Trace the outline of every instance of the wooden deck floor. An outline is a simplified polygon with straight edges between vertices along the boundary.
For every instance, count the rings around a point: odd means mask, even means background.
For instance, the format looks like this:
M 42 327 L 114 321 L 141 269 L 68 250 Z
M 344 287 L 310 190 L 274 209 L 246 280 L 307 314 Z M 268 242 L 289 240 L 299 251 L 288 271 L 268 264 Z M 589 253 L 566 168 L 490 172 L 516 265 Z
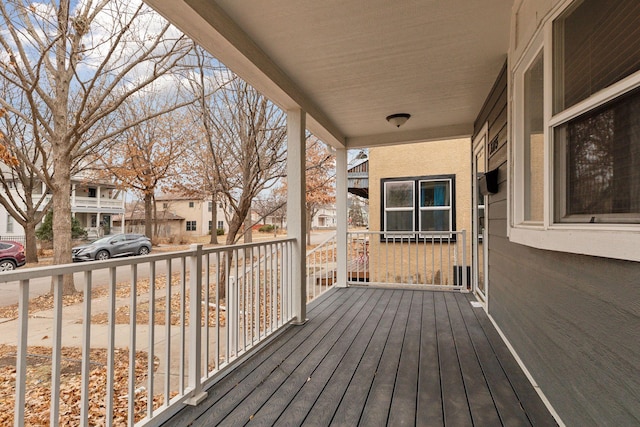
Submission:
M 353 287 L 333 290 L 310 307 L 307 324 L 291 327 L 273 342 L 209 389 L 207 400 L 197 407 L 187 407 L 171 419 L 167 425 L 187 426 L 242 425 L 375 426 L 392 425 L 443 426 L 542 426 L 557 425 L 502 341 L 482 309 L 471 307 L 471 295 L 461 293 L 379 289 Z

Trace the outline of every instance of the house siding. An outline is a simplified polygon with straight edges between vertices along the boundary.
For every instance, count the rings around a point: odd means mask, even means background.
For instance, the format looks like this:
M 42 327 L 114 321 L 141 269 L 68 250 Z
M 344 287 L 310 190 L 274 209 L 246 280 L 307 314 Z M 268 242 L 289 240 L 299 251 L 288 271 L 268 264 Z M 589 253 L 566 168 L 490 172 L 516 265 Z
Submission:
M 489 123 L 488 142 L 497 140 L 497 149 L 488 154 L 489 169 L 499 168 L 499 192 L 489 197 L 488 209 L 489 257 L 489 311 L 561 418 L 567 425 L 594 426 L 640 425 L 640 377 L 637 370 L 640 365 L 640 304 L 638 296 L 640 281 L 640 263 L 535 249 L 510 242 L 507 236 L 507 143 L 507 69 L 505 64 L 475 123 L 475 135 L 480 132 L 485 122 Z

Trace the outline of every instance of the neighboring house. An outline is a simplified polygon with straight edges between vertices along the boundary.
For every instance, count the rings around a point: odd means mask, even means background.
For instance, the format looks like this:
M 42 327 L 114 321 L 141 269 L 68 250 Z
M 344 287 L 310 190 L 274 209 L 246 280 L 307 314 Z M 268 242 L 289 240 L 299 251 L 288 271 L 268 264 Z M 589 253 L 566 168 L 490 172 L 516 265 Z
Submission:
M 212 216 L 213 202 L 204 199 L 176 194 L 168 194 L 156 197 L 157 209 L 159 218 L 161 212 L 167 212 L 184 219 L 181 230 L 175 232 L 176 235 L 196 237 L 208 235 L 216 229 L 223 229 L 226 233 L 228 230 L 228 226 L 223 205 L 220 203 L 216 206 L 217 212 L 217 224 L 212 224 Z
M 465 243 L 466 254 L 471 252 L 471 170 L 467 161 L 471 154 L 471 143 L 469 138 L 425 142 L 408 145 L 370 148 L 368 164 L 369 200 L 369 231 L 381 233 L 369 239 L 370 281 L 401 283 L 451 285 L 458 282 L 455 273 L 462 262 L 463 251 L 460 246 Z M 465 237 L 455 232 L 467 231 Z M 440 241 L 446 246 L 440 252 Z M 388 274 L 386 270 L 393 270 L 393 274 Z
M 311 226 L 312 229 L 326 229 L 335 228 L 337 223 L 336 216 L 337 216 L 336 211 L 335 205 L 326 205 L 320 207 L 317 212 L 313 219 Z
M 167 211 L 158 211 L 158 215 L 156 219 L 157 223 L 157 236 L 162 237 L 180 236 L 184 228 L 185 218 L 176 215 Z M 134 233 L 145 234 L 145 215 L 144 211 L 138 210 L 134 210 L 125 213 L 124 218 L 122 215 L 118 215 L 113 218 L 114 227 L 121 227 L 124 219 L 124 232 L 129 233 Z
M 125 213 L 125 207 L 124 192 L 111 183 L 105 181 L 91 180 L 85 177 L 75 176 L 72 180 L 71 203 L 71 213 L 87 231 L 89 238 L 122 231 L 113 227 L 113 217 Z M 0 235 L 5 239 L 21 239 L 24 235 L 24 230 L 8 213 L 4 207 L 0 205 Z M 42 194 L 48 193 L 46 187 L 43 183 L 34 193 L 34 197 L 40 198 Z M 20 186 L 14 184 L 11 191 L 20 192 Z

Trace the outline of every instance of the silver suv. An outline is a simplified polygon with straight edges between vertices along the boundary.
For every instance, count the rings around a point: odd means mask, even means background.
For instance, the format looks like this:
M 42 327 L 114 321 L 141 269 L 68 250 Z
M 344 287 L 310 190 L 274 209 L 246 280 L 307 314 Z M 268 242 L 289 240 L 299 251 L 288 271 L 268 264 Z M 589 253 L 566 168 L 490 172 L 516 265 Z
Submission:
M 134 255 L 145 255 L 151 252 L 151 242 L 149 238 L 140 234 L 120 234 L 112 236 L 108 236 L 97 240 L 86 245 L 77 246 L 72 248 L 72 255 L 73 261 L 104 260 L 115 257 Z

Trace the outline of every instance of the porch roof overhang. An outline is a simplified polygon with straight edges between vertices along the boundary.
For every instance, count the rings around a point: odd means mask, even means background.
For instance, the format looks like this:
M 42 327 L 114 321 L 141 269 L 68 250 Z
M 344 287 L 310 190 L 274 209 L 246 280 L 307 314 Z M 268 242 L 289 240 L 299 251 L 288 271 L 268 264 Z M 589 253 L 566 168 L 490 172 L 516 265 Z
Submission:
M 307 129 L 334 147 L 358 148 L 470 136 L 473 130 L 473 122 L 505 60 L 509 41 L 509 21 L 513 0 L 489 0 L 470 2 L 466 0 L 389 2 L 385 0 L 326 0 L 321 2 L 310 0 L 144 0 L 234 71 L 285 110 L 300 108 L 307 112 Z M 386 115 L 408 112 L 413 117 L 398 130 L 385 121 Z

